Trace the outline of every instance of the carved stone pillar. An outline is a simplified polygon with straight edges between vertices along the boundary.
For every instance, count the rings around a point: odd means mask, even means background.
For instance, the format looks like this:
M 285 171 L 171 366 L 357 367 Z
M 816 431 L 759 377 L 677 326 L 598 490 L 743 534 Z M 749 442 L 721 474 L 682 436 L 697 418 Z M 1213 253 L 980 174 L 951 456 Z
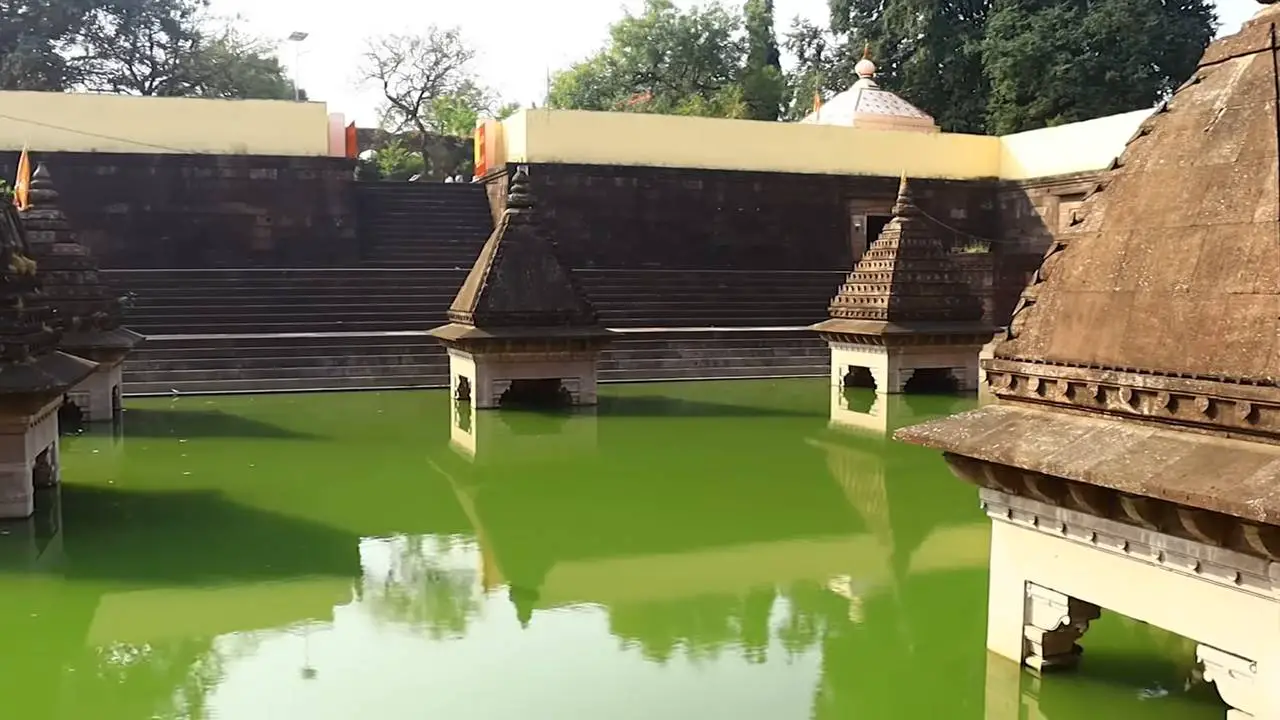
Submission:
M 1088 628 L 1089 622 L 1100 617 L 1100 607 L 1027 582 L 1024 609 L 1024 638 L 1023 661 L 1028 667 L 1040 671 L 1063 669 L 1073 669 L 1078 663 L 1082 650 L 1076 641 L 1080 639 Z

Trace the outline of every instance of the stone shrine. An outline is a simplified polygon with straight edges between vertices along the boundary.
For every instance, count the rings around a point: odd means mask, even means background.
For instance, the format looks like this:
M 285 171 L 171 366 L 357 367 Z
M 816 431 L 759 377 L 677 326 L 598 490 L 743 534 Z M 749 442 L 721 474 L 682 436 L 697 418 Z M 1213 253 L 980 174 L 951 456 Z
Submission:
M 1210 43 L 1193 76 L 1144 124 L 1052 245 L 985 368 L 995 403 L 965 413 L 901 430 L 898 439 L 940 449 L 956 475 L 980 487 L 981 503 L 992 520 L 987 646 L 991 651 L 1034 668 L 1071 667 L 1082 653 L 1077 641 L 1105 608 L 1194 640 L 1197 659 L 1236 719 L 1280 717 L 1280 313 L 1280 159 L 1277 152 L 1277 60 L 1280 5 L 1269 5 L 1237 33 Z
M 902 393 L 907 382 L 920 371 L 951 376 L 959 391 L 977 388 L 979 349 L 990 340 L 994 330 L 983 322 L 983 306 L 960 276 L 930 220 L 917 208 L 905 174 L 901 180 L 893 217 L 850 274 L 829 306 L 830 319 L 811 326 L 830 344 L 833 403 L 843 388 L 872 380 L 878 394 Z
M 542 232 L 528 181 L 528 168 L 521 166 L 511 179 L 506 209 L 447 312 L 450 322 L 430 332 L 448 348 L 451 393 L 455 401 L 468 401 L 476 409 L 496 408 L 503 404 L 550 405 L 596 405 L 598 356 L 612 334 L 598 323 L 595 310 L 558 257 L 554 243 Z
M 854 70 L 859 78 L 849 89 L 834 96 L 828 101 L 817 107 L 799 122 L 809 124 L 834 125 L 864 129 L 937 133 L 941 130 L 930 115 L 897 95 L 879 87 L 874 79 L 877 69 L 869 54 L 869 48 L 864 48 L 863 58 L 856 63 Z
M 59 350 L 96 362 L 98 370 L 68 392 L 69 400 L 79 408 L 85 420 L 92 422 L 111 422 L 121 408 L 122 364 L 129 352 L 143 340 L 143 336 L 122 326 L 121 299 L 100 280 L 97 264 L 88 249 L 78 241 L 59 205 L 58 195 L 47 167 L 41 163 L 32 176 L 29 208 L 20 213 L 45 300 L 52 309 L 61 335 Z
M 95 372 L 96 364 L 57 350 L 61 334 L 52 311 L 41 295 L 35 262 L 30 258 L 26 238 L 16 209 L 8 203 L 0 203 L 0 519 L 29 518 L 35 511 L 35 488 L 56 485 L 60 479 L 59 444 L 57 412 L 67 390 Z

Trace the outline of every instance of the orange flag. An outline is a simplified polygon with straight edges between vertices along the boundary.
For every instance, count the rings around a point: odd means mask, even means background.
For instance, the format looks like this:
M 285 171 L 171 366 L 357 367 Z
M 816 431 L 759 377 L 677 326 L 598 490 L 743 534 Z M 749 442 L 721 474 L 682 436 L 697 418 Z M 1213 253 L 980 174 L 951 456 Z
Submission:
M 813 112 L 815 113 L 819 112 L 822 106 L 822 100 L 820 92 L 815 90 L 813 100 Z
M 28 151 L 25 145 L 19 160 L 16 181 L 14 187 L 14 202 L 19 210 L 27 210 L 29 203 L 29 193 L 32 171 Z

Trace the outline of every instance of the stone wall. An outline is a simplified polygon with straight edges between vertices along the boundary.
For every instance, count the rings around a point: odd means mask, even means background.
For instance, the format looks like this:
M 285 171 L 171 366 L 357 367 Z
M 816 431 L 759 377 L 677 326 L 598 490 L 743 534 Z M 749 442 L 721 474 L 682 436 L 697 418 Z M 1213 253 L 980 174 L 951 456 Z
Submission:
M 855 214 L 874 208 L 887 215 L 898 189 L 898 178 L 724 171 L 662 168 L 569 165 L 531 165 L 530 182 L 565 260 L 574 267 L 757 270 L 847 270 L 854 264 Z M 998 234 L 1000 214 L 994 200 L 995 183 L 919 180 L 912 183 L 919 203 L 931 216 L 947 224 L 950 242 L 960 247 L 973 237 L 992 238 Z
M 70 153 L 37 153 L 32 160 L 46 163 L 60 192 L 63 209 L 103 268 L 176 268 L 341 266 L 354 264 L 359 258 L 352 184 L 353 161 L 344 158 L 150 154 Z M 0 167 L 16 168 L 17 153 L 0 152 Z

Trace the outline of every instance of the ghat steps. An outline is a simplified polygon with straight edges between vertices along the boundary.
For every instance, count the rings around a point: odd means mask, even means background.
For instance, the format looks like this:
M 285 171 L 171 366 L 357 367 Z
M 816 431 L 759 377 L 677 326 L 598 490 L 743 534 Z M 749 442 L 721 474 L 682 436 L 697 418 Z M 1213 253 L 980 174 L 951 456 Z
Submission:
M 315 335 L 157 336 L 125 363 L 126 393 L 132 395 L 375 389 L 448 386 L 448 363 L 444 352 L 431 337 L 421 332 L 363 333 Z M 600 380 L 608 383 L 661 380 L 822 376 L 828 372 L 827 345 L 807 330 L 632 330 L 623 331 L 601 359 Z
M 125 365 L 126 393 L 235 392 L 446 386 L 447 358 L 424 332 L 440 322 L 492 228 L 487 196 L 480 185 L 428 183 L 359 183 L 355 187 L 363 262 L 358 268 L 293 269 L 104 270 L 105 279 L 127 297 L 127 324 L 150 337 Z M 801 328 L 826 317 L 826 304 L 844 278 L 844 272 L 669 270 L 583 268 L 574 272 L 607 327 L 628 331 L 604 357 L 600 373 L 603 381 L 826 375 L 826 345 Z
M 469 269 L 492 228 L 492 218 L 485 189 L 482 185 L 433 183 L 380 183 L 356 183 L 355 188 L 359 235 L 365 264 L 370 266 L 418 268 L 429 267 Z

